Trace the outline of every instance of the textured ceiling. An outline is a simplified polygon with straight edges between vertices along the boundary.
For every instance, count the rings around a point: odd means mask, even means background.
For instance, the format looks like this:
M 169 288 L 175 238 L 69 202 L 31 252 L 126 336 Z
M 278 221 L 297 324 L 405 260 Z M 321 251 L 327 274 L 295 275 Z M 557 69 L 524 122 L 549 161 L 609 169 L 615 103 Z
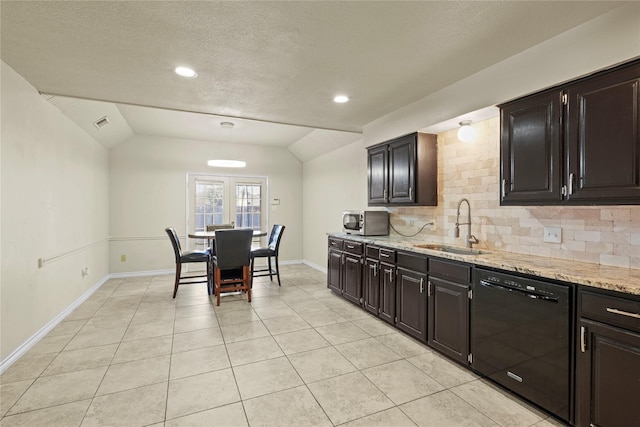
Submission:
M 365 124 L 614 8 L 620 2 L 572 1 L 505 1 L 351 2 L 139 1 L 1 1 L 1 58 L 42 93 L 193 112 L 328 129 L 361 132 Z M 195 79 L 179 79 L 172 71 L 178 65 L 192 66 L 200 75 Z M 351 96 L 351 102 L 339 105 L 331 101 L 337 92 Z M 128 126 L 162 134 L 168 129 L 149 129 L 149 124 L 137 122 Z M 300 138 L 309 131 L 292 130 Z

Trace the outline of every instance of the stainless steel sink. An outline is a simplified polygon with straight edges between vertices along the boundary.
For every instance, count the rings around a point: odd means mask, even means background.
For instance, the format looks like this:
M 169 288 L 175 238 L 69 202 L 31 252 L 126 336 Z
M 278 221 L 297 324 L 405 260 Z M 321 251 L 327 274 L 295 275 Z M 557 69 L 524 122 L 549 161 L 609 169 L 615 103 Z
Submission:
M 474 249 L 468 248 L 463 248 L 451 246 L 442 245 L 438 244 L 420 244 L 418 245 L 414 245 L 414 247 L 425 249 L 449 253 L 464 255 L 476 255 L 487 254 L 491 252 Z

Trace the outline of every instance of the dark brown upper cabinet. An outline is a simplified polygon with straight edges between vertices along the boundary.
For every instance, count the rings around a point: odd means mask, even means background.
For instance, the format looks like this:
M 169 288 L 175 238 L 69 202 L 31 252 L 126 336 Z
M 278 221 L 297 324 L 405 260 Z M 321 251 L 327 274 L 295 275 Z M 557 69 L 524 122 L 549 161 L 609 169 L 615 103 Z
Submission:
M 501 105 L 501 205 L 542 205 L 563 204 L 586 205 L 640 204 L 640 61 L 632 62 L 567 84 Z
M 368 202 L 369 206 L 380 205 L 396 205 L 437 206 L 437 142 L 436 135 L 421 133 L 414 133 L 368 148 Z

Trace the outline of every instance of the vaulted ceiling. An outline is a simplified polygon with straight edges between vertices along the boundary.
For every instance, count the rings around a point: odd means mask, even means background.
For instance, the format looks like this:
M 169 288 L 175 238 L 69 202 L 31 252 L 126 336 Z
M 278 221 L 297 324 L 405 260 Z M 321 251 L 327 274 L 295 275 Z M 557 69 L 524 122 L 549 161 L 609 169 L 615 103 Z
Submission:
M 237 119 L 236 135 L 242 128 L 248 137 L 239 140 L 288 147 L 307 137 L 315 129 L 356 133 L 354 137 L 337 137 L 337 141 L 353 140 L 367 123 L 619 6 L 622 2 L 600 1 L 422 1 L 406 2 L 242 1 L 1 1 L 1 58 L 42 93 L 102 102 L 97 104 L 84 101 L 66 109 L 78 115 L 97 106 L 112 111 L 115 107 L 132 133 L 146 133 L 210 139 L 225 119 Z M 173 71 L 176 66 L 190 66 L 198 72 L 197 79 L 179 78 Z M 344 105 L 332 102 L 335 94 L 346 94 L 352 99 Z M 121 136 L 129 131 L 120 129 Z

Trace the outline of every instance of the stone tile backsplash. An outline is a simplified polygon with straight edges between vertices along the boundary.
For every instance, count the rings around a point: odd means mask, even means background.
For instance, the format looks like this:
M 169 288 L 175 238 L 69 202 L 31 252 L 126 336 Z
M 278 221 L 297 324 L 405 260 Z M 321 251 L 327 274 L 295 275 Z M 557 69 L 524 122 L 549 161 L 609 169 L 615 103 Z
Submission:
M 477 131 L 475 140 L 466 144 L 457 140 L 457 129 L 438 134 L 438 184 L 439 202 L 437 207 L 406 207 L 390 208 L 392 225 L 399 232 L 406 235 L 414 234 L 426 223 L 434 221 L 435 225 L 428 225 L 415 238 L 462 246 L 467 226 L 461 226 L 460 232 L 461 238 L 453 238 L 457 204 L 462 197 L 467 198 L 471 205 L 471 231 L 481 242 L 474 247 L 489 250 L 496 250 L 630 268 L 640 269 L 640 206 L 582 206 L 568 207 L 556 206 L 500 207 L 499 202 L 499 117 L 471 125 Z M 543 227 L 562 227 L 562 243 L 548 243 L 543 241 Z M 467 209 L 464 203 L 461 209 L 461 222 L 466 222 Z

